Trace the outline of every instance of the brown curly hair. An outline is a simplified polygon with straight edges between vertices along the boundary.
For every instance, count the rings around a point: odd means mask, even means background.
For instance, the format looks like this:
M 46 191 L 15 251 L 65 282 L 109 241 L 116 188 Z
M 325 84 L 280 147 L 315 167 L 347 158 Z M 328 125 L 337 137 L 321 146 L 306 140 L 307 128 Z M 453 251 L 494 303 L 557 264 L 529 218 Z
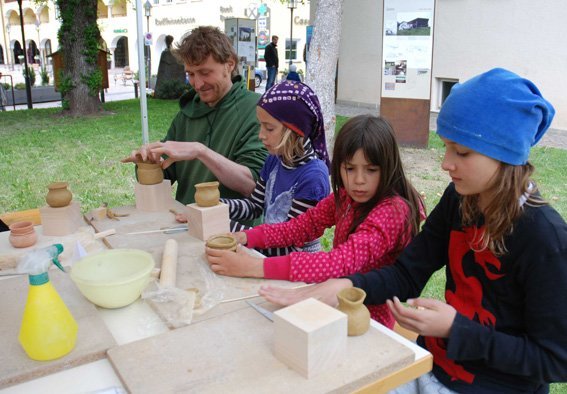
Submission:
M 202 64 L 210 55 L 217 62 L 221 64 L 225 64 L 232 60 L 234 63 L 234 67 L 232 71 L 232 76 L 238 75 L 238 67 L 235 67 L 238 63 L 237 55 L 228 36 L 216 27 L 210 26 L 201 26 L 194 29 L 188 34 L 183 37 L 172 52 L 183 64 L 198 65 Z

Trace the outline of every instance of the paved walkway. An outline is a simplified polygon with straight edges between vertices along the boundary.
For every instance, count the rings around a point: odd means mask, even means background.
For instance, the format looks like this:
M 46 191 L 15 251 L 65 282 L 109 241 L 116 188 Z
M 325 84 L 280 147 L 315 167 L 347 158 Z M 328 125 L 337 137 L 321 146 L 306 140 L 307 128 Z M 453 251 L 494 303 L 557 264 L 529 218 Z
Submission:
M 567 130 L 553 129 L 549 129 L 538 145 L 558 148 L 567 150 Z M 349 117 L 361 114 L 377 114 L 378 110 L 369 108 L 341 105 L 337 104 L 335 107 L 336 115 L 349 116 Z M 430 118 L 430 130 L 436 130 L 436 125 L 437 113 L 431 111 Z

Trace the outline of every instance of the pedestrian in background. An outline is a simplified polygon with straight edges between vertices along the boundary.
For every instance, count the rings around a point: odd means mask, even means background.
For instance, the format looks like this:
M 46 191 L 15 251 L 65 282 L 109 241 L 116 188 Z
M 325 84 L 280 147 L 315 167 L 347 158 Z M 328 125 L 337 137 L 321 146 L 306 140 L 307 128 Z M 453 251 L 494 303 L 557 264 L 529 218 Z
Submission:
M 268 44 L 265 48 L 264 58 L 266 62 L 267 71 L 267 75 L 266 90 L 273 86 L 275 82 L 278 70 L 279 64 L 278 52 L 277 50 L 278 36 L 274 35 L 270 44 Z
M 291 65 L 290 66 L 289 71 L 286 77 L 286 80 L 301 82 L 301 78 L 299 74 L 297 72 L 297 66 L 293 64 Z

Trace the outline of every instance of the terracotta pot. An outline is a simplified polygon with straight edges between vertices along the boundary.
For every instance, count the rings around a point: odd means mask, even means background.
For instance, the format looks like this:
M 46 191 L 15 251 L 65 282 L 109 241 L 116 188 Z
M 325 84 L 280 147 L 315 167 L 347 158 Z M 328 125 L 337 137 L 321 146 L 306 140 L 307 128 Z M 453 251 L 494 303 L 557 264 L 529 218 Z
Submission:
M 356 336 L 364 334 L 369 329 L 370 321 L 370 313 L 366 306 L 362 304 L 367 294 L 361 289 L 353 287 L 352 288 L 342 289 L 337 295 L 339 304 L 337 308 L 348 316 L 348 336 Z
M 210 248 L 221 250 L 230 250 L 235 252 L 237 248 L 237 242 L 234 236 L 227 234 L 223 234 L 221 235 L 215 235 L 210 237 L 206 242 L 206 246 Z
M 139 184 L 148 185 L 158 184 L 162 182 L 164 178 L 163 175 L 163 171 L 160 164 L 156 163 L 137 163 L 137 176 Z
M 48 205 L 55 208 L 60 207 L 64 207 L 68 205 L 71 201 L 73 196 L 71 192 L 67 188 L 69 183 L 65 182 L 54 182 L 47 186 L 49 190 L 46 196 L 46 201 Z
M 10 225 L 9 228 L 10 230 L 9 241 L 13 247 L 18 248 L 23 248 L 28 247 L 34 245 L 37 241 L 37 235 L 35 231 L 33 223 L 29 221 L 24 221 L 20 222 L 16 222 Z
M 219 183 L 218 181 L 209 182 L 201 183 L 195 185 L 196 191 L 194 197 L 196 202 L 198 206 L 203 207 L 209 207 L 217 205 L 220 201 Z

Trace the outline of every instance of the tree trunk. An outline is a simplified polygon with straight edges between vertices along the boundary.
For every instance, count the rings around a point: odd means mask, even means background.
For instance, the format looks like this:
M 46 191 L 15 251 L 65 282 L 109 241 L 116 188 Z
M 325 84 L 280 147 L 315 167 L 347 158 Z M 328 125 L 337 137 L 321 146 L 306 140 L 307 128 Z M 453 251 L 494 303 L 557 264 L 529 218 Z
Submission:
M 98 94 L 100 87 L 94 89 L 86 83 L 92 84 L 93 75 L 98 69 L 95 54 L 94 61 L 86 54 L 86 48 L 93 48 L 93 42 L 88 40 L 96 40 L 96 46 L 101 35 L 97 26 L 97 0 L 58 0 L 58 5 L 61 13 L 62 25 L 59 34 L 65 72 L 66 77 L 70 78 L 72 88 L 64 94 L 64 100 L 68 101 L 68 110 L 72 116 L 90 115 L 102 111 L 102 106 Z
M 334 144 L 334 132 L 336 123 L 335 108 L 335 83 L 340 41 L 343 0 L 318 0 L 315 19 L 313 36 L 310 44 L 307 62 L 307 71 L 306 82 L 316 93 L 321 103 L 325 126 L 328 153 L 331 158 Z

